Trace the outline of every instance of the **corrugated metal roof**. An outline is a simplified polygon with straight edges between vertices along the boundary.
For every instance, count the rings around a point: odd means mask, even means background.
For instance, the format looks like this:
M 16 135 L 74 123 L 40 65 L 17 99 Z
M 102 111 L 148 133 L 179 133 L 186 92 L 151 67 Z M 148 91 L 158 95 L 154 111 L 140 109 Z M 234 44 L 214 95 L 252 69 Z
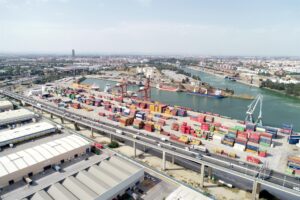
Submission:
M 53 198 L 47 193 L 43 190 L 39 191 L 33 195 L 34 196 L 30 199 L 33 200 L 53 200 Z
M 119 161 L 114 159 L 114 157 L 112 157 L 112 159 L 111 157 L 109 161 L 110 163 L 110 164 L 117 168 L 120 172 L 121 171 L 128 176 L 130 173 L 131 175 L 131 168 L 130 168 L 126 165 L 122 166 L 124 165 L 122 165 L 124 161 L 120 163 Z
M 49 123 L 45 122 L 41 122 L 37 123 L 28 125 L 13 129 L 14 130 L 8 130 L 0 132 L 0 143 L 9 141 L 14 139 L 21 138 L 27 136 L 33 135 L 44 131 L 51 130 L 55 130 L 55 126 Z
M 118 157 L 115 160 L 114 155 L 111 159 L 103 161 L 98 165 L 92 165 L 88 169 L 77 172 L 59 181 L 50 186 L 45 186 L 44 191 L 40 191 L 33 195 L 32 200 L 44 199 L 48 200 L 49 198 L 58 199 L 82 199 L 86 200 L 99 199 L 107 199 L 115 197 L 122 191 L 126 190 L 128 187 L 128 180 L 130 179 L 130 184 L 135 183 L 132 181 L 138 181 L 136 180 L 143 177 L 143 173 L 134 174 L 137 172 L 143 172 L 143 168 L 134 165 L 123 159 Z M 134 172 L 129 174 L 128 174 L 122 170 L 123 165 L 126 168 L 132 168 L 129 170 Z M 119 164 L 122 168 L 116 168 L 111 161 L 120 161 Z M 31 193 L 25 197 L 30 199 Z M 126 180 L 126 184 L 120 184 Z M 135 176 L 134 180 L 131 176 Z
M 97 178 L 90 173 L 84 170 L 80 172 L 76 175 L 76 178 L 82 182 L 82 183 L 86 185 L 92 190 L 99 195 L 100 195 L 106 191 L 109 187 L 108 186 L 103 184 L 102 181 Z
M 119 181 L 110 176 L 108 175 L 110 174 L 105 174 L 103 171 L 102 172 L 100 167 L 96 165 L 93 166 L 88 169 L 89 174 L 90 173 L 93 174 L 93 175 L 101 180 L 105 181 L 105 184 L 110 185 L 108 186 L 112 187 L 118 184 Z
M 119 182 L 122 180 L 119 175 L 119 172 L 115 171 L 112 171 L 111 168 L 104 167 L 103 165 L 95 165 L 98 166 L 101 170 L 102 171 L 106 174 L 113 178 L 114 179 Z
M 3 112 L 0 113 L 0 125 L 3 125 L 7 123 L 11 123 L 15 121 L 21 120 L 25 120 L 30 119 L 35 117 L 35 113 L 25 109 L 19 109 L 17 110 L 11 110 Z
M 68 145 L 66 148 L 66 144 L 62 141 L 76 140 L 78 141 L 77 146 L 72 148 L 75 149 L 86 145 L 90 143 L 89 142 L 83 139 L 84 140 L 77 139 L 80 137 L 76 135 L 71 135 L 64 138 L 61 138 L 48 143 L 39 145 L 31 148 L 1 157 L 0 158 L 0 178 L 3 176 L 21 169 L 46 160 L 54 157 L 71 150 Z
M 117 174 L 120 179 L 123 180 L 127 178 L 128 176 L 128 174 L 118 168 L 114 165 L 113 165 L 106 160 L 103 161 L 98 165 L 101 166 L 107 169 L 111 169 L 109 170 L 111 171 L 115 174 Z
M 133 165 L 129 162 L 125 161 L 125 160 L 120 158 L 116 156 L 112 157 L 111 156 L 110 162 L 114 163 L 119 166 L 122 166 L 122 169 L 128 172 L 129 174 L 137 172 L 139 169 L 138 167 Z
M 95 199 L 99 196 L 97 194 L 90 189 L 85 185 L 79 181 L 79 180 L 72 176 L 70 176 L 63 181 L 62 185 L 65 187 L 78 198 L 81 199 L 87 200 L 91 199 Z
M 55 199 L 56 200 L 78 200 L 78 198 L 77 198 L 69 191 L 59 183 L 56 183 L 50 187 L 47 192 L 51 195 L 51 197 Z
M 166 200 L 200 200 L 198 199 L 205 200 L 212 200 L 212 198 L 208 197 L 201 193 L 191 189 L 185 186 L 181 186 L 178 188 L 167 197 Z
M 8 108 L 13 107 L 13 104 L 9 101 L 5 101 L 7 100 L 3 101 L 0 101 L 0 109 L 4 109 Z

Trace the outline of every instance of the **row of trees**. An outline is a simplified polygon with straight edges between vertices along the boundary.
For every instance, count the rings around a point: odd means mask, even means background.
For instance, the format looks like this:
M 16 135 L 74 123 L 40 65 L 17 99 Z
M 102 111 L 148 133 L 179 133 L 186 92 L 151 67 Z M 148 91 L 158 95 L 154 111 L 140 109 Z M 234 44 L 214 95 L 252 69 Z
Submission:
M 263 87 L 277 90 L 282 91 L 283 91 L 288 95 L 300 96 L 300 84 L 287 84 L 275 82 L 273 82 L 270 80 L 266 80 L 261 83 L 261 87 Z

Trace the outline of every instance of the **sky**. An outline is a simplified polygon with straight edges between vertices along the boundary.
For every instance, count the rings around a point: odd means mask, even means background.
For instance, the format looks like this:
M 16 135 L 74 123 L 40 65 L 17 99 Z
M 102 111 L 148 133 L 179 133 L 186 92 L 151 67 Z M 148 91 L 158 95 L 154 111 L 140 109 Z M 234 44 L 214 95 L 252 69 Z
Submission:
M 62 53 L 66 54 L 71 53 L 71 49 L 75 49 L 76 54 L 121 54 L 190 55 L 207 56 L 211 55 L 234 56 L 300 56 L 300 1 L 296 0 L 0 0 L 0 53 Z

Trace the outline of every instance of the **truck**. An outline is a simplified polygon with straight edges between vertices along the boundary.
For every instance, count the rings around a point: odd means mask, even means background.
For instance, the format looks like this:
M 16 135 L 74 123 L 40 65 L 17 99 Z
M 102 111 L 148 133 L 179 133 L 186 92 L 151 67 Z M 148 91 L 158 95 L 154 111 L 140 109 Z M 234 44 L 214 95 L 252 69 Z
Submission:
M 207 152 L 207 148 L 205 146 L 199 145 L 191 145 L 191 147 L 192 149 L 204 152 Z

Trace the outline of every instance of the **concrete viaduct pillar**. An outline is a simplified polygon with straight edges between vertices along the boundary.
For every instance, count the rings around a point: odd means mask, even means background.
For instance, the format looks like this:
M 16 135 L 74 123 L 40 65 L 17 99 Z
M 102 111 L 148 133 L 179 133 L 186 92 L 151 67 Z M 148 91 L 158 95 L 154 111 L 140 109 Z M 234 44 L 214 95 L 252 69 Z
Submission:
M 162 170 L 166 170 L 166 153 L 164 150 L 162 153 Z
M 94 130 L 91 126 L 91 138 L 95 138 L 94 135 Z
M 210 167 L 208 167 L 208 176 L 210 180 L 212 177 L 212 168 Z
M 79 131 L 80 129 L 77 123 L 75 121 L 74 123 L 74 127 L 76 131 Z
M 134 155 L 134 159 L 136 156 L 136 143 L 137 142 L 133 141 Z
M 201 164 L 200 177 L 200 187 L 203 188 L 204 186 L 204 181 L 205 169 L 205 165 L 203 164 Z
M 253 183 L 252 196 L 252 200 L 258 200 L 259 198 L 261 184 L 255 180 Z
M 54 117 L 53 114 L 50 114 L 51 119 L 55 118 Z
M 61 119 L 61 123 L 64 124 L 64 118 L 63 117 L 59 118 Z

